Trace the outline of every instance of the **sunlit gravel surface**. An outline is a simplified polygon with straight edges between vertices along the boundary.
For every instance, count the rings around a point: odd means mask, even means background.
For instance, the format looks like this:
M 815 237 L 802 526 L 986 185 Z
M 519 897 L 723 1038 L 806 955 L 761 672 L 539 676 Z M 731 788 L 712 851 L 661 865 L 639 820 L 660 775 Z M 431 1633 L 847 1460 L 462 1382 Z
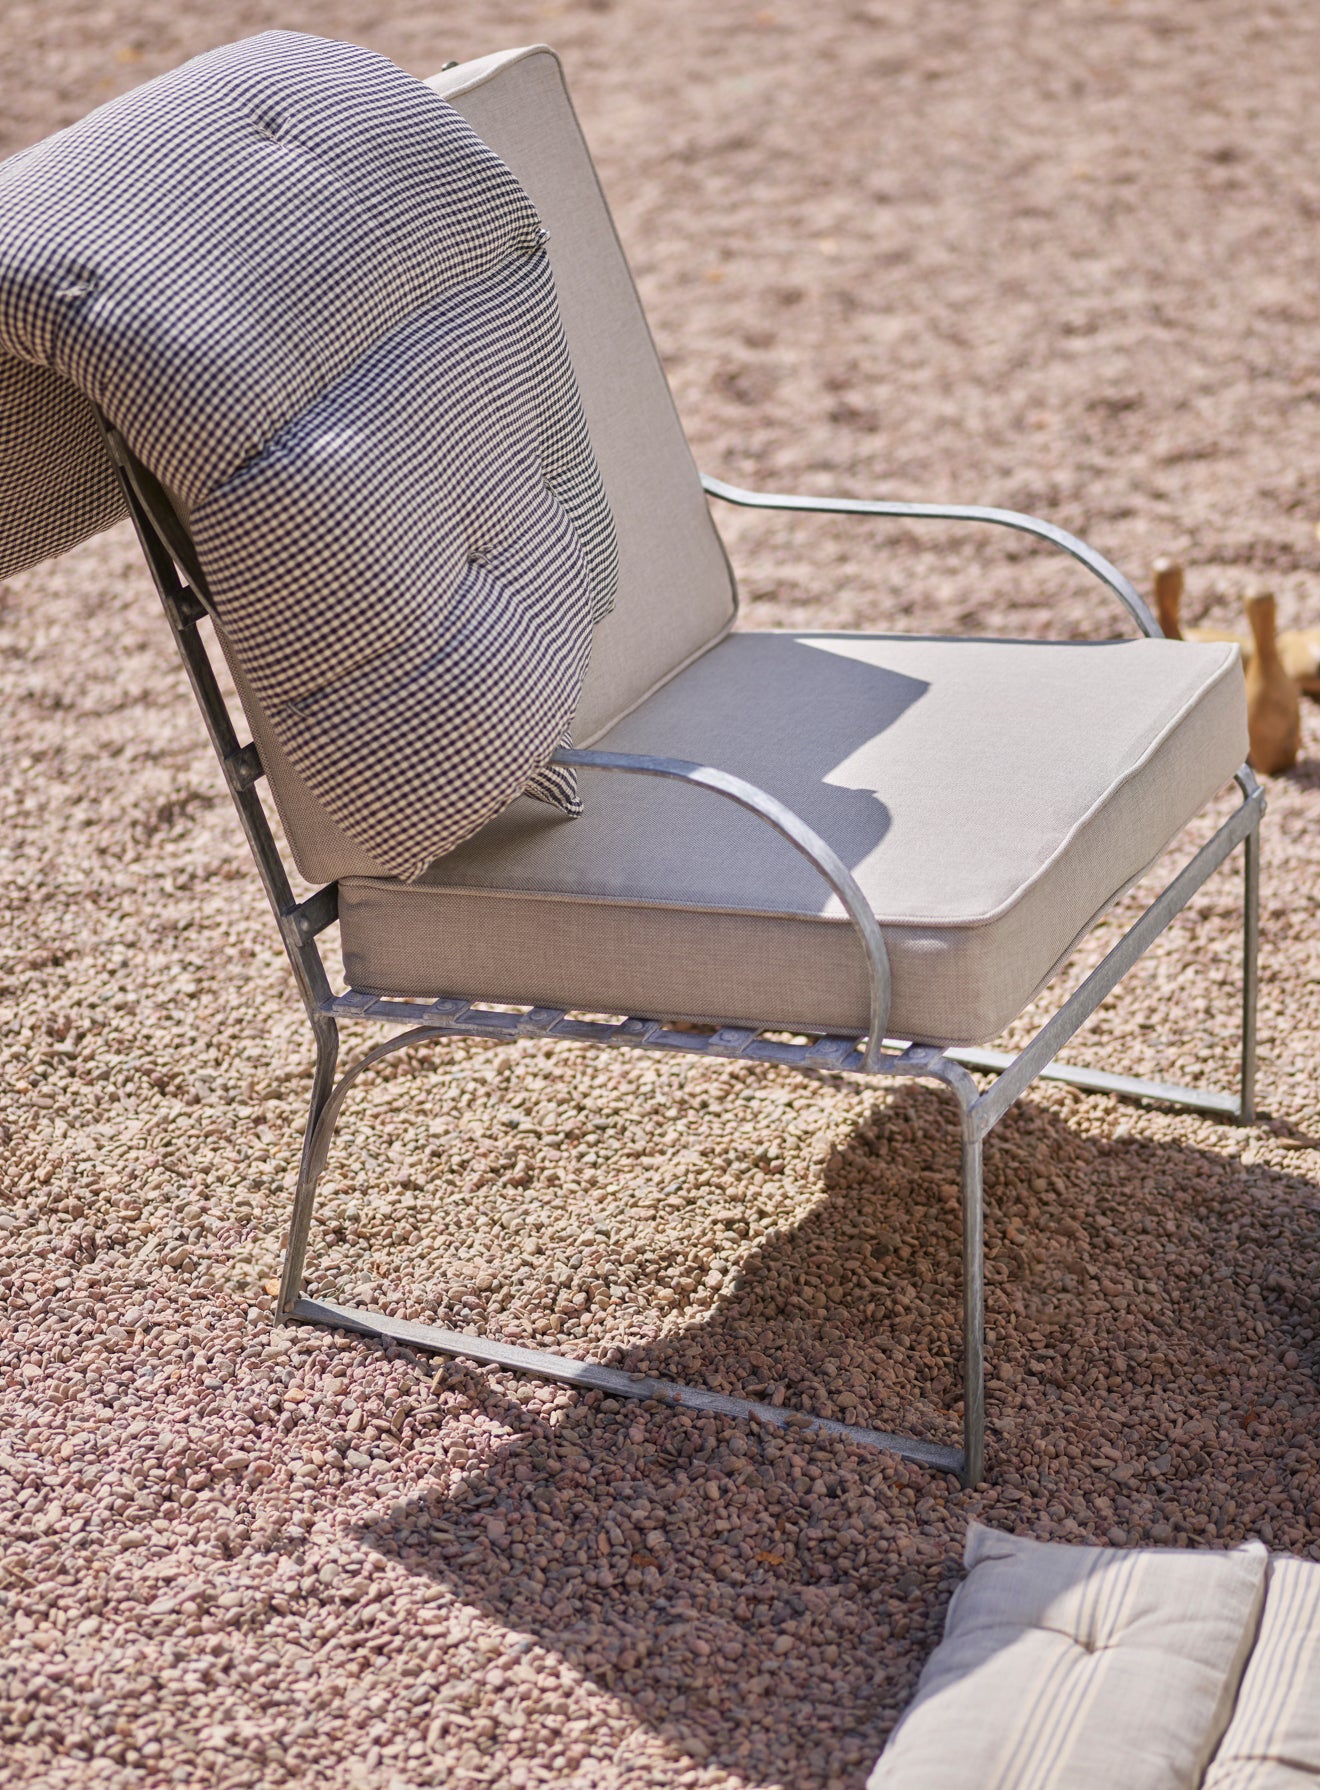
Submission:
M 311 1045 L 236 825 L 131 539 L 122 529 L 0 589 L 0 1227 L 0 1387 L 0 1779 L 35 1786 L 699 1786 L 859 1787 L 938 1635 L 968 1517 L 1043 1537 L 1224 1548 L 1250 1536 L 1320 1559 L 1316 1293 L 1320 1099 L 1320 707 L 1308 706 L 1304 760 L 1270 788 L 1263 920 L 1262 1123 L 1248 1131 L 1042 1087 L 1009 1116 L 988 1146 L 991 1477 L 978 1492 L 846 1445 L 614 1403 L 332 1334 L 272 1330 L 269 1310 L 309 1082 Z M 1320 15 L 1311 3 L 797 3 L 378 6 L 292 0 L 278 19 L 376 45 L 418 72 L 501 45 L 547 39 L 561 47 L 699 457 L 710 469 L 765 486 L 1018 504 L 1082 532 L 1139 576 L 1161 550 L 1186 557 L 1189 615 L 1230 621 L 1245 590 L 1269 583 L 1288 622 L 1320 623 L 1320 179 L 1313 154 Z M 311 1257 L 319 1290 L 823 1412 L 954 1439 L 959 1331 L 955 1128 L 940 1095 L 755 1068 L 460 1042 L 397 1058 L 362 1082 L 333 1153 Z M 748 623 L 1101 635 L 1119 620 L 1068 566 L 1023 542 L 949 530 L 730 518 Z M 0 119 L 14 149 L 186 54 L 273 20 L 262 5 L 8 5 Z M 1076 1044 L 1102 1066 L 1229 1085 L 1236 1043 L 1238 881 L 1223 872 Z M 1087 946 L 1073 979 L 1136 909 L 1130 899 Z

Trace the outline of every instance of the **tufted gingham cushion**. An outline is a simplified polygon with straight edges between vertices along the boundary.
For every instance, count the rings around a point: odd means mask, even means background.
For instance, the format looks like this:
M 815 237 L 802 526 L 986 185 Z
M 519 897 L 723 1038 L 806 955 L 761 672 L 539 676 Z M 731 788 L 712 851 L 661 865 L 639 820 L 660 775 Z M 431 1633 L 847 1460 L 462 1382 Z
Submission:
M 127 502 L 107 451 L 93 404 L 78 389 L 47 367 L 15 360 L 0 352 L 0 579 L 62 551 L 117 521 L 125 512 Z
M 725 635 L 733 624 L 737 596 L 730 568 L 557 56 L 546 46 L 530 46 L 452 67 L 429 81 L 515 173 L 547 228 L 558 303 L 591 439 L 618 535 L 618 594 L 608 626 L 598 630 L 573 725 L 578 744 L 590 745 Z M 236 665 L 235 676 L 294 860 L 305 880 L 322 883 L 350 875 L 379 875 L 381 869 L 340 827 L 285 756 L 257 696 Z M 590 783 L 593 810 L 602 794 L 600 778 Z
M 0 576 L 102 527 L 118 507 L 94 444 L 92 401 L 186 508 L 219 623 L 284 752 L 331 813 L 372 858 L 407 880 L 526 790 L 574 809 L 573 782 L 546 762 L 568 730 L 587 665 L 593 627 L 613 606 L 615 537 L 560 326 L 542 228 L 523 187 L 443 99 L 384 59 L 343 44 L 277 31 L 211 53 L 115 101 L 0 167 L 0 357 L 0 438 L 37 444 L 0 474 Z

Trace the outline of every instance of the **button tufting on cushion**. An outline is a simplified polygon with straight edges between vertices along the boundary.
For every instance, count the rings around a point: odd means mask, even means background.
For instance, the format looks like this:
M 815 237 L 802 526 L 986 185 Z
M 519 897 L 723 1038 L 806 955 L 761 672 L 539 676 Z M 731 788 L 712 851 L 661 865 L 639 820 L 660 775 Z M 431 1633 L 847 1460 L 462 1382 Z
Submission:
M 611 610 L 617 573 L 614 533 L 562 332 L 540 218 L 517 180 L 442 98 L 380 57 L 349 46 L 278 31 L 210 53 L 108 105 L 0 167 L 0 438 L 37 435 L 45 448 L 0 489 L 0 575 L 72 544 L 115 512 L 90 397 L 153 474 L 182 498 L 228 649 L 258 695 L 284 752 L 336 820 L 373 858 L 407 880 L 526 790 L 575 812 L 573 780 L 545 767 L 572 722 L 596 624 Z M 75 463 L 50 499 L 41 492 L 42 459 Z M 4 375 L 16 360 L 41 370 L 38 380 Z
M 1073 1547 L 1006 1535 L 972 1523 L 966 1542 L 968 1577 L 951 1600 L 942 1641 L 922 1672 L 917 1694 L 868 1781 L 871 1790 L 1196 1790 L 1230 1718 L 1266 1592 L 1267 1554 L 1258 1542 L 1230 1553 Z

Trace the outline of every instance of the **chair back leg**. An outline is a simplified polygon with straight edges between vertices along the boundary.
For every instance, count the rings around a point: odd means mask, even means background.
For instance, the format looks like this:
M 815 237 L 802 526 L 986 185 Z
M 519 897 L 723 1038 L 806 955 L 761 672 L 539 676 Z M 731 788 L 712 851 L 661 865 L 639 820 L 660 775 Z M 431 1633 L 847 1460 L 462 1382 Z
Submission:
M 1239 1110 L 1238 1117 L 1242 1124 L 1254 1123 L 1256 1091 L 1259 931 L 1260 835 L 1259 823 L 1245 836 L 1244 847 L 1243 994 Z

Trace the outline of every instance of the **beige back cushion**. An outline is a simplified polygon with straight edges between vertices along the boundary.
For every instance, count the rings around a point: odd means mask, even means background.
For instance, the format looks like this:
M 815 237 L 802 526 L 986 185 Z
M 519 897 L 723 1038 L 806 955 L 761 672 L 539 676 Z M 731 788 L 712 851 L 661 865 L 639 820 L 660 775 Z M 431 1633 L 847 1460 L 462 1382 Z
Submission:
M 576 743 L 589 744 L 731 628 L 736 601 L 733 580 L 628 267 L 553 51 L 535 47 L 505 52 L 448 70 L 431 82 L 521 180 L 549 232 L 549 248 L 563 321 L 595 452 L 618 531 L 620 566 L 616 610 L 595 631 L 591 663 L 573 726 Z M 378 866 L 342 831 L 281 751 L 242 678 L 238 684 L 297 866 L 308 881 L 325 882 L 347 875 L 382 874 Z
M 628 267 L 553 51 L 539 46 L 468 63 L 434 78 L 430 84 L 454 105 L 524 184 L 546 227 L 562 317 L 597 459 L 620 537 L 620 582 L 615 614 L 599 628 L 574 730 L 577 743 L 587 745 L 732 626 L 735 601 L 732 577 Z

